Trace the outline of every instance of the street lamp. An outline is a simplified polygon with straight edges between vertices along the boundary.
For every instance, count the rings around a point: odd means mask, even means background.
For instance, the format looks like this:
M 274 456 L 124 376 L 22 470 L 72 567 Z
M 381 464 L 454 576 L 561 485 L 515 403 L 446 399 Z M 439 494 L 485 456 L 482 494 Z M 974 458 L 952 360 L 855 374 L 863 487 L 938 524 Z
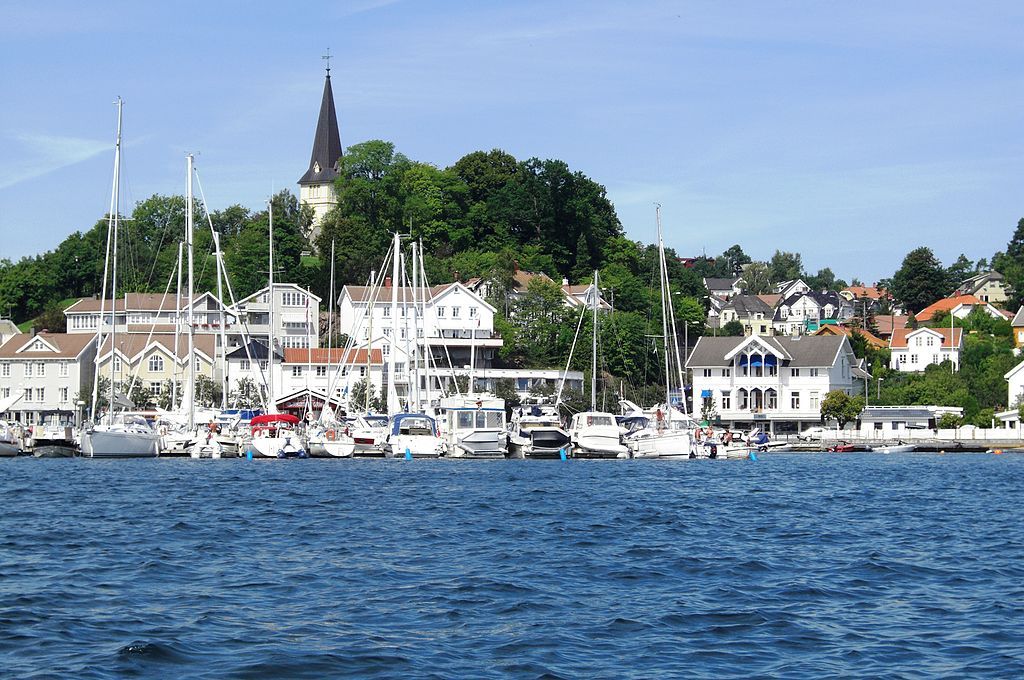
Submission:
M 876 401 L 881 399 L 880 398 L 880 387 L 881 383 L 884 379 L 883 377 L 879 376 L 877 379 L 876 397 Z

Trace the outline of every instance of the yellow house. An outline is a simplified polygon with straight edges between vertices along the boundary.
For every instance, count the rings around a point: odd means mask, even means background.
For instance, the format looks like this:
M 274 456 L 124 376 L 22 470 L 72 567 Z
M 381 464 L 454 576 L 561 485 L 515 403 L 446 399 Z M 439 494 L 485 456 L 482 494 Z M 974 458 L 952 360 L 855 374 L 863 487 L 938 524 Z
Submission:
M 1024 306 L 1022 306 L 1016 313 L 1011 322 L 1015 346 L 1016 348 L 1024 347 Z
M 159 396 L 168 380 L 182 381 L 187 376 L 188 342 L 186 337 L 177 337 L 173 334 L 124 333 L 116 336 L 116 348 L 111 352 L 111 338 L 107 337 L 98 353 L 97 360 L 99 375 L 108 378 L 113 374 L 115 383 L 126 385 L 133 381 L 145 388 L 155 397 Z M 194 336 L 196 375 L 214 378 L 214 366 L 215 336 L 207 334 Z

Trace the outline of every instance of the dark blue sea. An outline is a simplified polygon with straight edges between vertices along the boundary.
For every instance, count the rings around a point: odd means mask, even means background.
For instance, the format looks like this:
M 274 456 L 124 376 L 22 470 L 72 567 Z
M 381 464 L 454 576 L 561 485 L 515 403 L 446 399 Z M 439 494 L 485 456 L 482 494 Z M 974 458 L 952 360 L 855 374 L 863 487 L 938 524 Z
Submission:
M 1024 677 L 1024 455 L 767 455 L 752 461 L 200 461 L 173 459 L 127 461 L 0 459 L 0 675 L 7 677 L 315 677 L 560 678 L 745 677 Z

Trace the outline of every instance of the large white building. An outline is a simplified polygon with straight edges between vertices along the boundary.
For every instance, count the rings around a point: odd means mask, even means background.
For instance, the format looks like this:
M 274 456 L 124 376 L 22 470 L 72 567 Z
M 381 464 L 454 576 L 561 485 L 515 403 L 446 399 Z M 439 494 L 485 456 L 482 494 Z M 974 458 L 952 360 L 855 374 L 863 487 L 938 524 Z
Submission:
M 929 365 L 938 364 L 948 360 L 952 362 L 954 370 L 958 370 L 963 343 L 963 328 L 929 328 L 924 327 L 916 329 L 895 328 L 889 342 L 891 355 L 890 368 L 903 372 L 923 372 Z
M 694 415 L 711 408 L 721 421 L 733 428 L 761 427 L 771 431 L 798 431 L 821 420 L 821 402 L 830 391 L 839 390 L 852 394 L 858 392 L 854 375 L 857 362 L 847 336 L 823 336 L 767 337 L 753 335 L 745 337 L 701 337 L 689 357 L 687 365 L 692 371 Z
M 0 414 L 0 418 L 13 420 L 28 424 L 40 423 L 43 413 L 57 411 L 81 415 L 79 399 L 92 390 L 96 349 L 94 336 L 81 334 L 40 333 L 35 335 L 19 334 L 9 338 L 0 348 L 0 402 L 10 405 Z

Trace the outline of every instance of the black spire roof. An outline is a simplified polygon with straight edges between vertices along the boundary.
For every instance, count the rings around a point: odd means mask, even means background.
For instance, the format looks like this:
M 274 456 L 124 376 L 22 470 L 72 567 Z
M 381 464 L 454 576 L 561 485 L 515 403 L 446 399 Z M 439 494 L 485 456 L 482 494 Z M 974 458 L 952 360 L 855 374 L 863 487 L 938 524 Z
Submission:
M 297 183 L 302 185 L 332 182 L 337 176 L 336 165 L 342 157 L 342 150 L 329 72 L 326 77 L 319 117 L 315 135 L 309 168 Z

